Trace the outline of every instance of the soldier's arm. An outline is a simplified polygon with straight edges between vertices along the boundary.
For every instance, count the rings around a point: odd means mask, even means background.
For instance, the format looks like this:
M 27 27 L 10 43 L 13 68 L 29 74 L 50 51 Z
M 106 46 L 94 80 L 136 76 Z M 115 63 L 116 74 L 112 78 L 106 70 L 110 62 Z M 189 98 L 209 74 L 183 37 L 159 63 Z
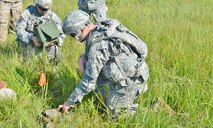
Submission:
M 72 106 L 76 104 L 81 102 L 84 96 L 88 94 L 90 92 L 96 89 L 97 83 L 96 85 L 98 77 L 102 69 L 105 65 L 109 58 L 109 54 L 108 49 L 107 42 L 102 41 L 97 43 L 92 46 L 88 55 L 88 61 L 87 59 L 85 74 L 84 72 L 83 78 L 80 83 L 74 90 L 71 94 L 67 101 L 67 103 L 68 103 Z
M 53 12 L 52 15 L 52 19 L 56 24 L 60 32 L 59 45 L 60 47 L 62 45 L 65 38 L 65 34 L 63 33 L 62 26 L 62 22 L 60 18 Z
M 33 33 L 31 32 L 29 32 L 25 29 L 27 29 L 27 22 L 28 18 L 27 13 L 29 13 L 28 10 L 25 10 L 20 17 L 18 21 L 16 26 L 16 30 L 17 38 L 26 43 L 29 44 L 30 40 L 33 35 Z

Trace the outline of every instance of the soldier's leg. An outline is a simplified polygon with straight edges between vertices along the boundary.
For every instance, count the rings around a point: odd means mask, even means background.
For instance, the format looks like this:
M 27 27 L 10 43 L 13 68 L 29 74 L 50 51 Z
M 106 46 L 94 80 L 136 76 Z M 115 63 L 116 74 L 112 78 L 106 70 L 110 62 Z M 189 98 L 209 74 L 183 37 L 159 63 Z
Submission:
M 49 46 L 46 48 L 47 54 L 47 55 L 49 62 L 53 64 L 55 66 L 57 66 L 60 60 L 61 61 L 63 58 L 63 54 L 61 53 L 59 53 L 59 47 L 56 45 L 51 45 L 53 46 Z
M 58 46 L 56 45 L 52 45 L 54 46 L 49 46 L 51 47 L 47 48 L 48 55 L 48 59 L 51 60 L 55 59 L 56 56 L 58 52 Z
M 95 91 L 96 95 L 97 93 L 97 98 L 96 103 L 102 102 L 100 103 L 103 104 L 105 106 L 107 98 L 107 94 L 106 87 L 107 85 L 108 87 L 109 81 L 102 76 L 100 75 L 97 80 L 97 85 L 98 85 Z
M 20 16 L 22 11 L 22 1 L 18 1 L 20 2 L 16 2 L 12 4 L 11 11 L 10 27 L 11 30 L 15 32 L 16 27 L 16 23 Z
M 0 1 L 0 43 L 3 42 L 5 42 L 7 40 L 8 28 L 8 20 L 10 12 L 10 3 L 6 3 L 2 1 Z
M 33 45 L 28 45 L 24 42 L 20 41 L 22 40 L 17 40 L 18 46 L 18 47 L 22 49 L 22 53 L 23 53 L 24 60 L 26 60 L 32 57 L 34 51 L 35 51 L 32 46 Z
M 95 11 L 94 9 L 93 14 L 95 21 L 100 21 L 108 19 L 107 18 L 107 12 L 108 8 L 104 5 L 103 7 L 98 7 Z
M 134 104 L 134 101 L 139 95 L 142 91 L 145 85 L 145 83 L 143 84 L 139 84 L 131 82 L 133 83 L 126 86 L 121 86 L 120 84 L 112 85 L 109 86 L 109 91 L 107 104 L 109 108 L 110 109 L 113 116 L 116 117 L 123 112 L 128 113 L 126 114 L 134 115 L 138 106 L 138 104 Z

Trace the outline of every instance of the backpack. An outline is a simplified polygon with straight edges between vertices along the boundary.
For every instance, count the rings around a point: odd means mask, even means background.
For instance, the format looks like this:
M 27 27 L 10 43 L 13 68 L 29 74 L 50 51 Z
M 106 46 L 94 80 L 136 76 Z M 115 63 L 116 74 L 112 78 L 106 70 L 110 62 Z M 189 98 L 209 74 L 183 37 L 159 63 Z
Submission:
M 112 19 L 107 19 L 109 20 L 102 21 L 98 23 L 98 26 L 101 28 L 104 35 L 104 39 L 121 39 L 126 45 L 130 46 L 131 49 L 137 54 L 139 58 L 137 59 L 142 60 L 144 60 L 146 58 L 148 51 L 147 46 L 139 37 L 122 25 L 119 21 Z
M 101 40 L 111 40 L 113 43 L 113 40 L 121 40 L 121 42 L 127 46 L 136 54 L 137 54 L 137 58 L 136 60 L 131 58 L 127 59 L 126 60 L 125 55 L 119 54 L 118 56 L 114 56 L 104 68 L 103 73 L 105 77 L 111 81 L 116 83 L 120 83 L 122 86 L 126 86 L 129 84 L 134 84 L 130 81 L 126 84 L 125 80 L 127 80 L 129 76 L 130 78 L 139 79 L 139 76 L 140 77 L 144 78 L 140 81 L 142 82 L 147 81 L 149 72 L 146 64 L 145 61 L 148 51 L 146 44 L 137 36 L 122 25 L 119 21 L 111 19 L 109 19 L 104 21 L 98 22 L 98 26 L 97 30 L 99 35 L 93 34 L 96 35 L 91 41 L 89 44 L 90 45 L 94 43 L 98 42 Z M 122 44 L 119 45 L 122 46 Z

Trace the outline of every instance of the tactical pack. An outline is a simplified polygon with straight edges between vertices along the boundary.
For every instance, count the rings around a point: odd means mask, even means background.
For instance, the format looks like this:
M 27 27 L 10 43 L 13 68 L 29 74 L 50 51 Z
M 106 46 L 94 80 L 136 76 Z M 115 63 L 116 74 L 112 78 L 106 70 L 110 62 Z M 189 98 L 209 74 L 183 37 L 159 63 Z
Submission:
M 57 29 L 57 24 L 56 26 L 55 22 L 51 21 L 47 22 L 46 22 L 37 26 L 38 27 L 34 27 L 34 33 L 37 38 L 38 38 L 39 42 L 41 42 L 43 46 L 43 48 L 45 48 L 49 46 L 51 46 L 58 42 L 59 42 L 60 33 L 58 27 Z
M 147 45 L 137 36 L 125 27 L 119 22 L 117 20 L 107 19 L 109 20 L 99 22 L 98 25 L 97 31 L 98 31 L 97 35 L 93 38 L 89 44 L 90 45 L 94 43 L 98 42 L 102 40 L 110 40 L 110 42 L 117 47 L 118 45 L 118 50 L 119 50 L 123 51 L 112 57 L 111 58 L 107 63 L 103 70 L 103 72 L 106 78 L 111 81 L 116 83 L 120 83 L 123 86 L 127 86 L 127 84 L 133 84 L 129 82 L 127 83 L 124 81 L 128 79 L 128 77 L 129 77 L 133 79 L 137 79 L 142 82 L 142 83 L 147 81 L 149 74 L 148 66 L 145 62 L 145 58 L 146 58 L 148 52 Z M 115 49 L 113 52 L 116 51 Z
M 145 59 L 146 55 L 147 55 L 148 51 L 146 44 L 137 36 L 132 32 L 125 27 L 118 21 L 113 19 L 108 19 L 110 20 L 106 20 L 99 23 L 99 26 L 104 30 L 105 38 L 110 39 L 121 39 L 125 44 L 130 46 L 133 51 L 137 54 L 139 58 L 144 59 Z

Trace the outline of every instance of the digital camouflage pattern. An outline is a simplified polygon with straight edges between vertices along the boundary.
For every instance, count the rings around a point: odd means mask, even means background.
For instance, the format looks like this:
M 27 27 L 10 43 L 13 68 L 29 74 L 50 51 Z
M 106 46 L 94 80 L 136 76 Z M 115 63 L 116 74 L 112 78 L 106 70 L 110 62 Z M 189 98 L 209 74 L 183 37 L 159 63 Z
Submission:
M 38 48 L 34 46 L 34 45 L 30 40 L 31 36 L 35 35 L 34 34 L 33 29 L 34 31 L 34 27 L 45 22 L 52 21 L 54 21 L 56 24 L 60 32 L 60 36 L 59 40 L 58 45 L 54 45 L 49 47 L 48 50 L 48 57 L 50 60 L 56 57 L 56 54 L 58 54 L 58 46 L 61 46 L 65 37 L 65 36 L 63 33 L 62 26 L 62 22 L 58 16 L 53 12 L 50 10 L 48 10 L 46 14 L 42 16 L 36 11 L 36 6 L 32 6 L 32 5 L 28 7 L 27 8 L 21 15 L 17 23 L 17 30 L 16 28 L 17 39 L 18 45 L 25 50 L 25 52 L 26 56 L 30 56 L 33 54 L 38 55 L 42 50 L 42 48 Z
M 107 98 L 107 105 L 111 111 L 114 116 L 118 115 L 122 110 L 128 111 L 132 114 L 135 114 L 136 109 L 139 105 L 133 103 L 136 98 L 142 93 L 148 91 L 147 82 L 149 75 L 149 70 L 147 65 L 145 61 L 148 51 L 146 44 L 138 37 L 126 28 L 120 23 L 116 20 L 107 19 L 109 20 L 100 22 L 98 26 L 94 30 L 90 32 L 86 40 L 86 49 L 85 53 L 87 61 L 86 64 L 86 68 L 84 73 L 83 78 L 78 86 L 74 90 L 71 94 L 67 101 L 71 106 L 80 103 L 85 95 L 94 90 L 99 90 L 106 94 L 100 85 L 107 84 L 109 86 Z M 69 29 L 67 28 L 75 29 L 74 27 L 70 27 L 67 21 L 73 20 L 73 23 L 79 19 L 75 19 L 71 16 L 74 12 L 77 16 L 85 12 L 78 11 L 71 12 L 65 19 L 63 28 Z
M 107 19 L 107 9 L 106 5 L 105 0 L 79 0 L 78 2 L 78 6 L 80 10 L 84 11 L 90 15 L 93 15 L 96 22 L 97 21 L 101 21 Z
M 41 7 L 46 9 L 50 9 L 52 5 L 52 0 L 34 0 L 34 2 L 35 4 L 40 6 Z
M 15 31 L 16 21 L 17 23 L 18 18 L 19 18 L 22 11 L 22 1 L 20 0 L 0 0 L 0 42 L 5 42 L 7 40 L 8 30 L 8 25 L 9 25 L 11 30 L 14 31 Z M 10 21 L 9 19 L 10 17 Z
M 80 13 L 79 15 L 78 11 L 71 11 L 73 12 L 69 12 L 67 17 L 65 19 L 66 22 L 63 23 L 63 30 L 65 33 L 66 34 L 76 36 L 81 30 L 85 25 L 86 24 L 90 22 L 89 17 L 90 16 L 86 13 Z M 76 20 L 73 20 L 74 19 Z

